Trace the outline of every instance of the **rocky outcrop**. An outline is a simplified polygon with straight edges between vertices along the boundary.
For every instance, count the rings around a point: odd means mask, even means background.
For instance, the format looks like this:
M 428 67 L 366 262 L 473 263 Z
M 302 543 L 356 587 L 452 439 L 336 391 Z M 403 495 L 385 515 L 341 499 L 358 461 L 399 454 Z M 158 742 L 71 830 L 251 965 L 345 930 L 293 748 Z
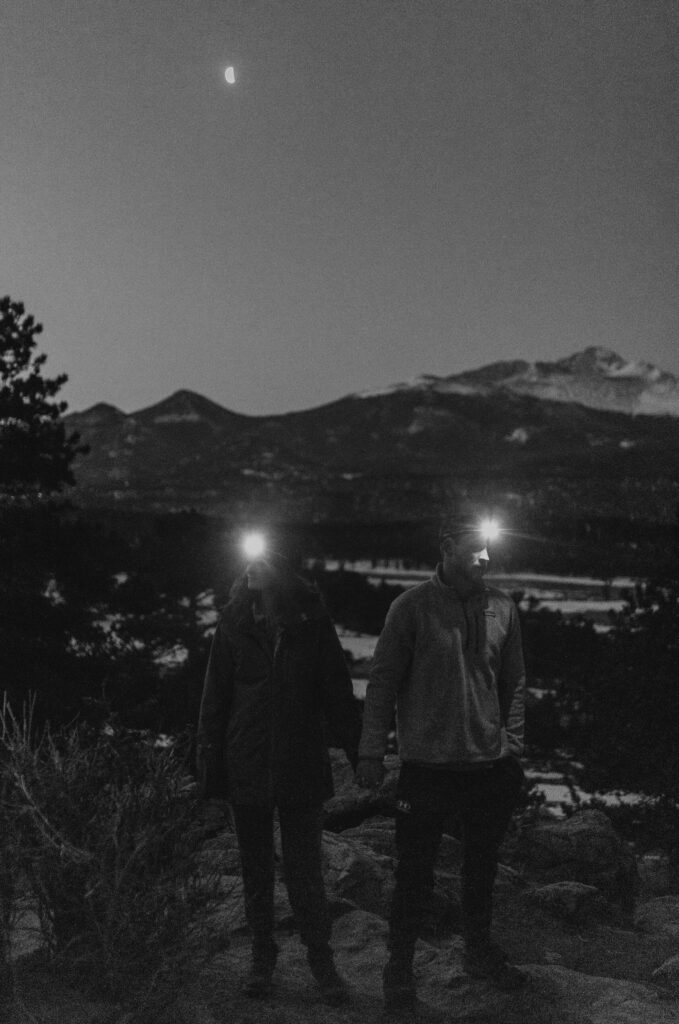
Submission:
M 536 877 L 503 868 L 495 896 L 499 919 L 508 922 L 515 945 L 511 956 L 529 976 L 527 988 L 512 994 L 498 993 L 487 982 L 469 979 L 462 967 L 463 944 L 459 934 L 459 844 L 453 836 L 444 837 L 427 933 L 417 942 L 415 968 L 422 1021 L 462 1020 L 506 1024 L 675 1024 L 679 1013 L 679 958 L 676 954 L 679 897 L 658 896 L 638 906 L 635 932 L 606 925 L 607 902 L 593 885 L 564 879 L 540 885 Z M 341 835 L 325 832 L 323 842 L 324 876 L 334 914 L 333 941 L 338 966 L 351 991 L 351 1003 L 337 1012 L 321 1005 L 293 921 L 281 868 L 279 838 L 275 893 L 276 939 L 280 951 L 271 1006 L 264 1012 L 238 995 L 238 982 L 250 962 L 250 938 L 245 921 L 236 837 L 222 814 L 221 825 L 204 846 L 205 868 L 222 870 L 222 902 L 211 923 L 222 940 L 211 945 L 217 952 L 194 989 L 185 991 L 164 1024 L 223 1024 L 228 1020 L 276 1020 L 278 1024 L 359 1024 L 380 1019 L 382 1009 L 381 972 L 387 956 L 387 917 L 394 867 L 394 827 L 391 818 L 371 819 Z M 126 1017 L 109 1007 L 109 1016 L 80 1015 L 70 1012 L 67 993 L 60 992 L 61 1019 L 122 1024 Z M 22 995 L 37 1020 L 53 1020 L 36 1001 L 33 988 L 23 987 Z M 650 967 L 629 971 L 637 980 L 630 981 L 619 953 L 625 944 L 630 967 L 636 951 Z M 562 823 L 551 849 L 572 850 Z M 543 823 L 535 827 L 540 833 L 540 866 L 546 859 Z M 602 822 L 584 819 L 598 836 L 607 834 Z M 573 855 L 557 862 L 572 867 Z M 600 950 L 583 958 L 579 949 Z M 592 847 L 610 852 L 610 846 L 593 843 Z M 608 963 L 617 977 L 606 975 Z M 579 971 L 568 966 L 577 959 Z
M 400 762 L 396 756 L 390 756 L 385 759 L 386 772 L 383 784 L 376 790 L 363 790 L 354 784 L 354 773 L 344 754 L 337 750 L 331 750 L 331 758 L 335 796 L 326 802 L 324 809 L 324 826 L 327 831 L 341 832 L 359 825 L 365 820 L 384 815 L 393 816 L 395 812 L 395 796 Z
M 487 982 L 470 979 L 463 970 L 459 904 L 461 846 L 455 835 L 444 835 L 427 920 L 416 948 L 415 969 L 422 1021 L 482 1021 L 497 1024 L 674 1024 L 679 1018 L 679 897 L 657 892 L 658 878 L 637 904 L 633 930 L 628 920 L 622 927 L 609 901 L 631 899 L 637 884 L 633 858 L 601 812 L 583 812 L 568 820 L 541 821 L 521 827 L 518 844 L 506 848 L 518 860 L 500 868 L 495 897 L 497 935 L 530 978 L 526 988 L 509 995 L 495 991 Z M 340 833 L 325 831 L 322 849 L 324 878 L 333 914 L 333 942 L 337 964 L 351 991 L 351 1004 L 334 1012 L 320 1003 L 295 926 L 284 883 L 279 835 L 275 834 L 276 868 L 275 899 L 276 940 L 280 950 L 272 1004 L 264 1013 L 238 995 L 238 981 L 249 965 L 251 940 L 245 919 L 237 840 L 226 805 L 206 807 L 206 837 L 202 855 L 207 871 L 220 871 L 222 900 L 211 920 L 210 948 L 216 953 L 193 989 L 186 988 L 163 1024 L 223 1024 L 227 1021 L 276 1020 L 277 1024 L 359 1024 L 380 1019 L 382 1010 L 381 973 L 387 957 L 387 923 L 396 859 L 393 816 L 370 817 Z M 68 992 L 60 992 L 60 1019 L 90 1024 L 133 1024 L 113 1006 L 81 1013 L 76 999 L 71 1007 Z M 363 806 L 343 756 L 333 756 L 337 796 L 343 808 Z M 33 982 L 28 980 L 18 987 L 35 1020 L 57 1020 Z M 390 762 L 388 788 L 398 767 Z
M 637 908 L 634 919 L 635 927 L 647 933 L 660 932 L 679 942 L 679 895 L 666 895 L 649 900 Z
M 679 995 L 679 954 L 669 958 L 660 965 L 653 973 L 652 978 L 655 983 L 670 991 Z
M 573 881 L 563 881 L 528 889 L 523 896 L 525 900 L 544 909 L 555 916 L 572 923 L 584 922 L 594 916 L 606 913 L 607 902 L 596 887 Z
M 571 818 L 542 822 L 524 829 L 519 838 L 517 853 L 526 871 L 538 881 L 547 882 L 573 881 L 596 887 L 612 902 L 616 903 L 629 913 L 633 911 L 635 894 L 638 889 L 638 874 L 634 855 L 613 829 L 611 822 L 603 812 L 594 809 L 575 813 Z
M 677 999 L 653 986 L 609 977 L 584 974 L 556 964 L 522 964 L 530 983 L 518 993 L 500 993 L 483 981 L 469 979 L 462 969 L 462 941 L 457 937 L 441 945 L 418 940 L 414 964 L 420 1007 L 417 1020 L 447 1022 L 453 1020 L 494 1024 L 677 1024 Z M 333 942 L 338 968 L 348 983 L 351 999 L 347 1007 L 335 1012 L 321 1005 L 307 966 L 303 948 L 295 938 L 279 937 L 280 954 L 274 980 L 275 1020 L 281 1024 L 317 1024 L 318 1020 L 356 1024 L 381 1019 L 381 974 L 386 958 L 387 924 L 381 917 L 357 908 L 341 917 L 334 925 Z M 213 963 L 211 970 L 220 980 L 223 994 L 214 991 L 211 1005 L 216 1021 L 231 1019 L 259 1020 L 251 1005 L 240 1015 L 241 1006 L 233 1004 L 238 978 L 248 969 L 249 947 L 239 940 Z M 230 1017 L 224 1016 L 224 1006 L 229 1008 Z
M 357 907 L 386 916 L 393 888 L 393 862 L 391 858 L 374 853 L 367 845 L 354 839 L 348 839 L 326 832 L 323 838 L 322 852 L 323 872 L 329 896 L 351 901 Z

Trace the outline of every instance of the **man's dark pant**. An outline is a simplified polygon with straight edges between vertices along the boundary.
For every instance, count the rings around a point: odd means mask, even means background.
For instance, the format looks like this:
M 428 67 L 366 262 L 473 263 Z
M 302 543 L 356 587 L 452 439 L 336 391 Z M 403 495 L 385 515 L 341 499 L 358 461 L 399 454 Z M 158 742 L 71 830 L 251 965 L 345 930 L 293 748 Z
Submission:
M 278 808 L 280 825 L 284 875 L 290 903 L 302 942 L 312 950 L 327 946 L 331 935 L 331 920 L 323 882 L 321 865 L 322 808 L 287 804 Z M 239 844 L 244 888 L 246 918 L 253 935 L 254 945 L 271 943 L 274 929 L 274 873 L 273 808 L 236 805 L 233 809 Z
M 389 943 L 392 958 L 409 963 L 422 925 L 424 913 L 433 888 L 434 867 L 446 819 L 455 816 L 461 822 L 463 851 L 461 904 L 463 931 L 467 947 L 489 942 L 492 913 L 492 893 L 497 870 L 499 848 L 506 832 L 523 783 L 523 771 L 517 759 L 506 758 L 489 767 L 466 770 L 452 770 L 424 767 L 405 763 L 401 770 L 397 793 L 396 840 L 398 855 L 395 890 L 391 910 Z

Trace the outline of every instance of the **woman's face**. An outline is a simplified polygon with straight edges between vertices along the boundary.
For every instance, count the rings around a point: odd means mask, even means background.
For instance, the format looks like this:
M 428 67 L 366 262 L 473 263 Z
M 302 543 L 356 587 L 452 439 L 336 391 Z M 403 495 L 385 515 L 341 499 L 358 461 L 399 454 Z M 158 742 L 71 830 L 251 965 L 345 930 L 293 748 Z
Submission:
M 262 591 L 273 584 L 275 577 L 274 568 L 262 558 L 251 561 L 246 567 L 245 572 L 248 589 L 255 591 Z

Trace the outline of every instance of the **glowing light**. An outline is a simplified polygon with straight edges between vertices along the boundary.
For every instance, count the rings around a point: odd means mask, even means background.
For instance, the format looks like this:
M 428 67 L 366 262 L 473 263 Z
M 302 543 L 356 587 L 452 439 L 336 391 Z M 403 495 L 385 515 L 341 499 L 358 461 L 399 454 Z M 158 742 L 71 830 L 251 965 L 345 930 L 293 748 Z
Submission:
M 235 70 L 233 66 L 228 66 L 225 70 L 224 76 L 227 83 L 231 85 L 235 84 L 236 79 L 235 76 Z
M 499 523 L 494 519 L 490 518 L 486 518 L 481 521 L 479 528 L 479 531 L 485 544 L 491 543 L 497 539 L 501 531 Z
M 242 542 L 242 550 L 244 554 L 250 561 L 262 557 L 266 550 L 266 538 L 261 532 L 253 531 L 244 536 Z

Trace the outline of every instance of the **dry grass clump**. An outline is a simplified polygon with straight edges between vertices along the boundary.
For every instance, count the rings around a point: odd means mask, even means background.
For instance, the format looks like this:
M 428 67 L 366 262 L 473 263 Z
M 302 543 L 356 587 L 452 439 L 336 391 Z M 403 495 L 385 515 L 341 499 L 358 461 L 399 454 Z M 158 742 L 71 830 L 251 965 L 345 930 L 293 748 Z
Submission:
M 173 748 L 158 748 L 151 738 L 110 729 L 97 734 L 78 727 L 53 733 L 48 727 L 36 734 L 29 712 L 18 721 L 6 703 L 0 715 L 0 743 L 4 791 L 0 875 L 3 936 L 6 943 L 15 893 L 20 886 L 36 908 L 47 953 L 80 987 L 126 1004 L 145 1005 L 166 1001 L 171 990 L 184 983 L 213 952 L 208 916 L 219 898 L 219 877 L 200 857 L 203 835 L 199 802 L 195 785 Z

